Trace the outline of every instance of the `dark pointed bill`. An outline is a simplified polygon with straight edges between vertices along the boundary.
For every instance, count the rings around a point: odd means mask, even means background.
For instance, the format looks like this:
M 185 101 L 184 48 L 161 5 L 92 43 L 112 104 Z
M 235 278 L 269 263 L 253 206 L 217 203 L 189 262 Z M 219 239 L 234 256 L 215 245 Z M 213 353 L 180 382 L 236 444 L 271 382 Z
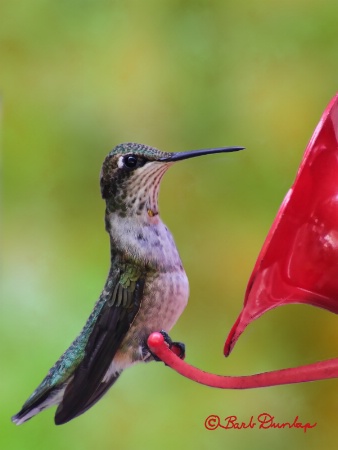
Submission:
M 179 152 L 173 153 L 169 157 L 163 158 L 162 158 L 158 161 L 167 162 L 174 162 L 186 159 L 200 156 L 205 155 L 217 153 L 221 153 L 239 151 L 244 149 L 244 147 L 224 147 L 220 148 L 216 148 L 196 150 L 183 152 Z

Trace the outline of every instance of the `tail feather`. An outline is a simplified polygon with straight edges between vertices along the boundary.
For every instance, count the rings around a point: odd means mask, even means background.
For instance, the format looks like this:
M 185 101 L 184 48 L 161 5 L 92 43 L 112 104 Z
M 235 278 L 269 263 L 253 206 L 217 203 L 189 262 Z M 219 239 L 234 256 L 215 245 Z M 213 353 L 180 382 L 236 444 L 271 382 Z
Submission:
M 63 424 L 82 414 L 95 404 L 108 390 L 116 381 L 121 373 L 121 370 L 111 375 L 108 380 L 102 382 L 94 393 L 79 411 L 74 409 L 73 405 L 66 401 L 64 405 L 64 398 L 67 394 L 66 388 L 69 383 L 65 383 L 57 387 L 49 387 L 40 385 L 40 386 L 25 403 L 20 411 L 11 418 L 12 422 L 19 425 L 27 421 L 42 411 L 54 405 L 59 405 L 56 411 L 55 418 L 55 424 L 58 425 Z
M 11 419 L 14 424 L 19 425 L 25 422 L 30 419 L 37 414 L 53 405 L 58 404 L 62 399 L 65 387 L 62 388 L 46 390 L 43 394 L 35 398 L 34 393 L 23 406 L 21 410 L 15 415 Z
M 98 387 L 94 393 L 89 399 L 83 406 L 80 410 L 76 410 L 75 405 L 65 403 L 61 401 L 57 409 L 55 416 L 55 424 L 60 425 L 65 423 L 81 415 L 94 405 L 98 401 L 102 398 L 102 397 L 110 388 L 114 384 L 118 378 L 122 371 L 120 371 L 115 373 L 110 377 L 108 381 L 103 381 Z M 65 392 L 65 398 L 67 395 L 67 389 Z

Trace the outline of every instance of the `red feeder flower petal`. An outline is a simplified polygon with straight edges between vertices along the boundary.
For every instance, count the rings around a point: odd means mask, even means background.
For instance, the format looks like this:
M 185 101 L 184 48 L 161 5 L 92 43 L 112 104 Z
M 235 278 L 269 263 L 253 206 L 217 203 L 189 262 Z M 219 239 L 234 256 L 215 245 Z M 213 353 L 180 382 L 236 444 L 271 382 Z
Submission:
M 323 114 L 308 145 L 293 185 L 287 194 L 279 210 L 256 262 L 246 290 L 243 309 L 231 330 L 224 347 L 224 355 L 228 356 L 239 337 L 247 325 L 267 311 L 278 306 L 295 303 L 306 303 L 338 313 L 338 93 L 330 102 Z

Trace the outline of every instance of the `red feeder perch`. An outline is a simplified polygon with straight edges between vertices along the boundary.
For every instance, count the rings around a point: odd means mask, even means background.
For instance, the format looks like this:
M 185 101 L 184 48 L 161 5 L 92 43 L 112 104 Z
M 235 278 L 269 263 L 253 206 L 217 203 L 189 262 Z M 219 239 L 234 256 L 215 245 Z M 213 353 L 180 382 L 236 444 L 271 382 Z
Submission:
M 305 303 L 324 308 L 338 314 L 338 93 L 328 105 L 307 147 L 295 181 L 284 200 L 259 255 L 247 287 L 243 309 L 231 330 L 224 347 L 224 354 L 228 356 L 237 340 L 248 324 L 259 317 L 265 312 L 278 306 L 294 303 Z M 209 374 L 194 367 L 181 360 L 167 347 L 161 334 L 153 333 L 148 340 L 149 347 L 162 361 L 184 376 L 200 383 L 219 388 L 240 389 L 319 380 L 338 377 L 338 362 L 337 358 L 308 365 L 247 376 L 232 377 Z

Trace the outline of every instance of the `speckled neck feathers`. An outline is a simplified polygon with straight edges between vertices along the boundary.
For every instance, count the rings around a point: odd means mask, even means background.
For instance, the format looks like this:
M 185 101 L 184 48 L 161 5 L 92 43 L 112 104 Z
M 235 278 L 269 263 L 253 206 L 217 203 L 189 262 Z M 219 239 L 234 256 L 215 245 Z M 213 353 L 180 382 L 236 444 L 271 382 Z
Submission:
M 158 198 L 160 183 L 163 175 L 173 163 L 158 161 L 171 154 L 162 152 L 153 148 L 136 144 L 124 144 L 117 147 L 109 154 L 104 162 L 101 174 L 101 189 L 102 195 L 106 202 L 106 212 L 105 217 L 106 229 L 111 239 L 111 252 L 122 252 L 125 257 L 160 270 L 170 270 L 170 268 L 181 266 L 181 262 L 171 234 L 159 217 L 158 204 Z M 135 169 L 131 170 L 123 166 L 125 159 L 129 154 L 139 159 Z

